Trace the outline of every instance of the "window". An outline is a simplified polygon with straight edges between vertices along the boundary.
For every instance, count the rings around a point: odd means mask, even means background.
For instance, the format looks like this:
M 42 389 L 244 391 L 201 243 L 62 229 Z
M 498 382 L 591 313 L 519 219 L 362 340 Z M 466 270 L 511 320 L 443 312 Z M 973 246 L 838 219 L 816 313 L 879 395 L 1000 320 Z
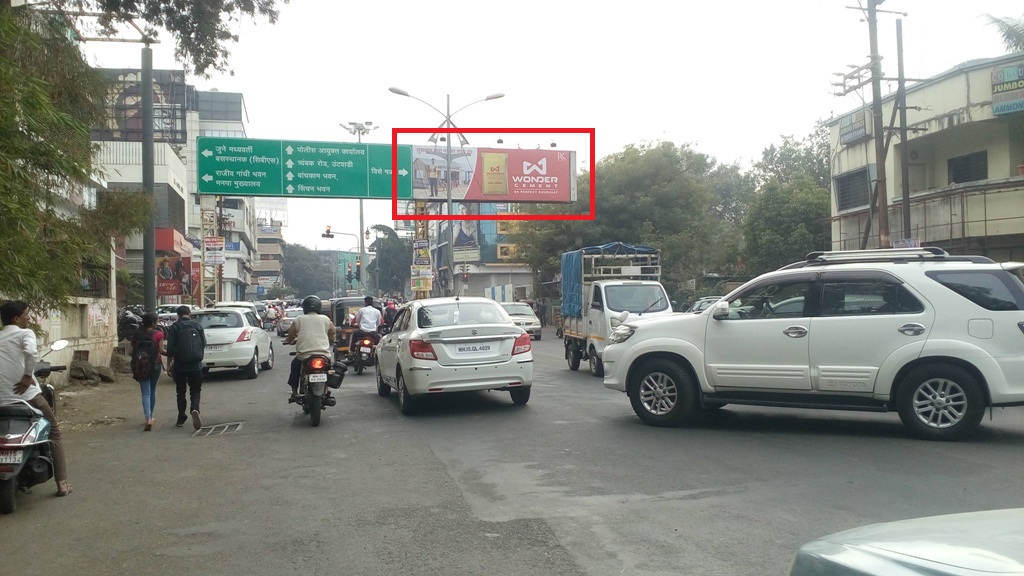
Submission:
M 515 228 L 514 223 L 515 222 L 499 220 L 496 223 L 497 234 L 502 235 L 508 235 L 513 233 Z
M 865 168 L 834 178 L 837 207 L 838 211 L 867 206 L 869 200 L 870 182 L 870 177 L 867 169 Z
M 420 328 L 430 328 L 457 325 L 482 324 L 508 324 L 506 316 L 502 314 L 497 304 L 489 303 L 454 303 L 425 306 L 419 309 L 417 315 L 417 321 Z
M 923 312 L 924 308 L 923 304 L 903 286 L 895 283 L 880 281 L 865 281 L 861 282 L 835 282 L 825 283 L 823 287 L 821 316 L 877 315 L 884 314 L 902 314 Z
M 754 286 L 750 288 L 729 303 L 730 311 L 728 318 L 735 319 L 799 318 L 805 316 L 805 304 L 812 284 L 811 279 L 805 280 L 782 280 Z
M 513 259 L 515 255 L 514 245 L 506 244 L 497 244 L 497 258 L 500 260 L 506 260 Z
M 655 312 L 667 310 L 670 304 L 666 297 L 663 289 L 660 285 L 642 284 L 627 284 L 606 286 L 607 308 L 612 311 L 627 311 L 638 314 L 648 312 Z
M 995 311 L 1020 310 L 1024 309 L 1024 286 L 1019 277 L 1007 271 L 972 272 L 968 271 L 935 271 L 925 273 L 931 278 L 965 298 L 986 309 Z
M 984 180 L 988 180 L 988 174 L 987 151 L 978 152 L 954 158 L 950 158 L 947 162 L 948 179 L 948 183 L 952 184 Z
M 405 309 L 400 311 L 394 322 L 394 331 L 403 331 L 408 329 L 409 320 L 411 316 L 409 309 Z

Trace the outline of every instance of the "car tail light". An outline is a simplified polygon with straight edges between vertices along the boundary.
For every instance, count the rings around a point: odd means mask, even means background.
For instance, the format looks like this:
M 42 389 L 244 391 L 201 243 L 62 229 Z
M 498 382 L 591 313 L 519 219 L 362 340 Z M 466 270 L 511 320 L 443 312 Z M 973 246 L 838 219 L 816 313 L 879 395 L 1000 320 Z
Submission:
M 531 336 L 527 333 L 525 333 L 516 338 L 512 354 L 515 355 L 525 353 L 531 351 Z
M 431 344 L 420 340 L 409 340 L 409 346 L 410 354 L 415 358 L 427 360 L 437 360 L 436 354 Z
M 251 341 L 252 335 L 252 328 L 245 328 L 241 333 L 235 341 L 238 342 Z
M 308 365 L 309 368 L 315 370 L 322 370 L 326 368 L 326 362 L 324 358 L 316 357 L 310 359 Z

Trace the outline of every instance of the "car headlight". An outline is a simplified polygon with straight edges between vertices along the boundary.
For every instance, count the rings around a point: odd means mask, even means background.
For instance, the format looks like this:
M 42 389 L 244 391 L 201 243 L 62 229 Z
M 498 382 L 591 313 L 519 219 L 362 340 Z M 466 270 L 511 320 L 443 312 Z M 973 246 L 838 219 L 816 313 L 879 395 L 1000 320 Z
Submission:
M 609 344 L 615 344 L 623 342 L 627 340 L 635 333 L 635 329 L 627 325 L 620 325 L 615 328 L 609 336 L 606 342 Z

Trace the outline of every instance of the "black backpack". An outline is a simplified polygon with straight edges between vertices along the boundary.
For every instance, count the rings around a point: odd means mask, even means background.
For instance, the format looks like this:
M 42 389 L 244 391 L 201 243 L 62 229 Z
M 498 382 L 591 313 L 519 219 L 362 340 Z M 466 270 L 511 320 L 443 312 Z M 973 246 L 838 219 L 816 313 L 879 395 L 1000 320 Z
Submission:
M 176 332 L 175 350 L 173 352 L 173 357 L 176 363 L 183 364 L 193 364 L 201 362 L 204 358 L 204 348 L 203 339 L 197 326 L 194 321 L 188 321 L 178 325 Z
M 147 328 L 140 328 L 133 337 L 133 345 L 130 365 L 132 370 L 133 378 L 140 382 L 149 378 L 153 371 L 159 358 L 158 351 L 152 334 Z

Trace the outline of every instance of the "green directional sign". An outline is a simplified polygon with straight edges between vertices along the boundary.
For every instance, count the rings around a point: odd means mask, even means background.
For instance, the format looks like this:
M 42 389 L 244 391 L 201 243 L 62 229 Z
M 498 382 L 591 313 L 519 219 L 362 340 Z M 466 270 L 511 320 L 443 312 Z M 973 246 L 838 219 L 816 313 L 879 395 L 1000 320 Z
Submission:
M 374 144 L 202 137 L 198 139 L 197 177 L 199 194 L 255 196 L 286 196 L 324 198 L 392 198 L 392 145 Z M 398 146 L 398 198 L 412 199 L 412 146 Z

